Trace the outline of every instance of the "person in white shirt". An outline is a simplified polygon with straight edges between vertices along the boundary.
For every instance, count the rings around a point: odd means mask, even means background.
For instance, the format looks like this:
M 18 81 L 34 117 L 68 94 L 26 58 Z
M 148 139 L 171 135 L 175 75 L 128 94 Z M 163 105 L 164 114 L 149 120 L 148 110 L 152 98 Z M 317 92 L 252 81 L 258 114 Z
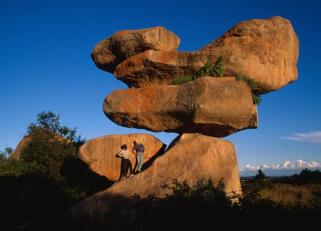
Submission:
M 123 180 L 123 179 L 127 178 L 128 172 L 129 169 L 129 172 L 132 176 L 132 165 L 130 159 L 130 154 L 127 148 L 127 145 L 125 144 L 124 143 L 121 147 L 121 151 L 116 154 L 116 157 L 118 157 L 122 159 L 121 162 L 121 170 L 119 180 Z

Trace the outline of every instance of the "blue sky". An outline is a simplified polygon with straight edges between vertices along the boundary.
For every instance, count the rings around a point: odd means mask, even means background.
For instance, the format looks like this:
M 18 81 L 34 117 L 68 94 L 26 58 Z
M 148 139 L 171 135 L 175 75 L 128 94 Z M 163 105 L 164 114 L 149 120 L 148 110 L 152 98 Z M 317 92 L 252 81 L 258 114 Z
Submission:
M 119 88 L 127 87 L 111 75 L 96 68 L 90 57 L 91 50 L 97 42 L 122 29 L 136 29 L 157 26 L 163 26 L 176 33 L 181 39 L 179 50 L 195 50 L 215 39 L 236 23 L 253 18 L 265 18 L 277 15 L 290 19 L 300 41 L 300 53 L 298 65 L 299 80 L 279 90 L 263 96 L 263 101 L 259 107 L 259 128 L 255 130 L 245 130 L 225 138 L 236 145 L 240 168 L 249 165 L 280 163 L 287 160 L 294 161 L 299 159 L 321 162 L 321 135 L 316 131 L 321 131 L 321 95 L 320 60 L 321 48 L 319 43 L 321 36 L 321 4 L 316 1 L 190 1 L 118 1 L 58 1 L 33 0 L 25 1 L 1 0 L 0 5 L 0 27 L 1 31 L 0 42 L 0 104 L 1 108 L 0 121 L 0 150 L 8 146 L 14 147 L 23 136 L 29 123 L 34 121 L 37 113 L 47 109 L 60 114 L 65 125 L 72 127 L 77 127 L 79 132 L 88 139 L 108 134 L 115 134 L 139 132 L 146 132 L 145 130 L 129 129 L 117 126 L 106 118 L 102 110 L 102 103 L 106 95 Z M 153 133 L 165 143 L 170 142 L 177 134 Z M 286 139 L 294 133 L 304 133 L 297 139 Z

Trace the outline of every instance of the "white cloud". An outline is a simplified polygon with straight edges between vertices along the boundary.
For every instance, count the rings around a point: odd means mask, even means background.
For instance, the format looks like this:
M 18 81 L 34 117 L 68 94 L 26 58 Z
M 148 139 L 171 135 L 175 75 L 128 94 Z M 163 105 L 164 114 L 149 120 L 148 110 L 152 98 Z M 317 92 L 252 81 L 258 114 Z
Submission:
M 265 170 L 300 170 L 304 168 L 314 169 L 318 169 L 321 168 L 321 162 L 313 161 L 309 161 L 309 162 L 302 160 L 299 159 L 298 161 L 292 162 L 288 160 L 283 162 L 284 163 L 277 163 L 269 165 L 270 164 L 264 164 L 254 165 L 246 164 L 244 168 L 241 169 L 241 171 L 248 171 L 252 172 L 257 171 L 260 169 Z
M 293 133 L 293 134 L 289 136 L 283 137 L 281 138 L 284 139 L 294 141 L 304 142 L 319 143 L 321 144 L 321 131 L 311 131 L 313 132 L 301 133 Z

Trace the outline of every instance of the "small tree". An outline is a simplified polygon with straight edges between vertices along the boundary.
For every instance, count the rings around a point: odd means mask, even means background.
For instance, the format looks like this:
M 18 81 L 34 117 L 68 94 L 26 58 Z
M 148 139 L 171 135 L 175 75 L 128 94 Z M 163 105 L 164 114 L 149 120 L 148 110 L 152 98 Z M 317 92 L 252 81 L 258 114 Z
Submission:
M 27 131 L 27 135 L 32 135 L 40 131 L 44 131 L 48 133 L 52 133 L 61 136 L 70 141 L 76 143 L 84 143 L 84 141 L 80 136 L 76 134 L 77 132 L 76 128 L 72 129 L 66 126 L 62 126 L 60 122 L 60 116 L 50 111 L 44 111 L 42 112 L 37 114 L 37 118 L 36 123 L 31 123 L 28 127 Z
M 25 150 L 22 151 L 21 158 L 24 162 L 34 164 L 40 170 L 42 174 L 52 177 L 57 178 L 61 177 L 60 173 L 61 167 L 66 157 L 71 156 L 77 156 L 79 146 L 85 142 L 79 135 L 76 135 L 76 129 L 71 129 L 60 124 L 60 116 L 52 112 L 48 111 L 48 112 L 45 111 L 38 114 L 36 123 L 31 123 L 28 128 L 27 135 L 31 136 L 32 140 Z
M 255 176 L 255 180 L 262 180 L 267 178 L 263 171 L 260 169 L 259 168 L 257 175 Z

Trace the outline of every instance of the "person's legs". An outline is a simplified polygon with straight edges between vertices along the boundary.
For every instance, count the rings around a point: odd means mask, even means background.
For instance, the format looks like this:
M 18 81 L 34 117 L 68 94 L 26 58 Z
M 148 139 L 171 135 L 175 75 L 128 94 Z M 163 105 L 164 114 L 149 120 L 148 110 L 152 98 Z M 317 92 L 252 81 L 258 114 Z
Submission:
M 121 168 L 119 180 L 122 180 L 125 174 L 125 161 L 122 157 L 121 162 Z
M 139 152 L 137 154 L 137 158 L 138 164 L 137 171 L 139 171 L 140 173 L 143 163 L 143 153 Z
M 138 162 L 138 158 L 136 153 L 136 159 L 135 164 L 133 169 L 133 173 L 135 173 L 137 170 Z
M 126 178 L 128 173 L 130 160 L 126 159 L 124 159 L 125 166 L 124 167 L 124 178 Z
M 130 173 L 131 176 L 133 173 L 132 165 L 130 160 L 128 160 L 129 169 Z

